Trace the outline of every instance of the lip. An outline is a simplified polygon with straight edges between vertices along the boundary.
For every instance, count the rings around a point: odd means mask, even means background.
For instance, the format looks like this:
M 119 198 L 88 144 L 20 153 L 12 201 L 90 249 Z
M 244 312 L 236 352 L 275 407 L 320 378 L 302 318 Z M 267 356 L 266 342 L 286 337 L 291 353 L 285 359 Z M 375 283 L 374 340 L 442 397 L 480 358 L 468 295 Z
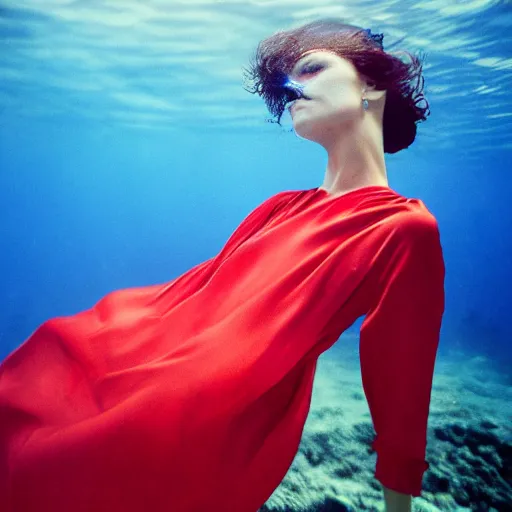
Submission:
M 305 100 L 298 100 L 294 102 L 290 108 L 290 112 L 292 113 L 296 111 L 298 109 L 304 106 L 305 106 Z

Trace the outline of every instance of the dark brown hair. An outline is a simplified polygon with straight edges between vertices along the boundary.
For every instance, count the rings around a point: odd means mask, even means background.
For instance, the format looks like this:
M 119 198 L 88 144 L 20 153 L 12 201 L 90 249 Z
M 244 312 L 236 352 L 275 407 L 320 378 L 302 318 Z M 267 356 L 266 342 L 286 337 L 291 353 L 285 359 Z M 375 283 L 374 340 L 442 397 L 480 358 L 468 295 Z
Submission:
M 275 92 L 282 77 L 291 72 L 295 64 L 305 51 L 321 48 L 332 51 L 351 62 L 360 75 L 379 90 L 387 90 L 383 122 L 384 149 L 385 153 L 395 153 L 410 146 L 415 139 L 417 130 L 417 123 L 426 120 L 430 112 L 428 103 L 423 94 L 424 80 L 422 73 L 424 57 L 416 57 L 407 52 L 388 53 L 384 51 L 382 34 L 373 34 L 368 30 L 336 20 L 323 19 L 286 31 L 280 31 L 260 42 L 248 68 L 244 69 L 245 90 L 262 96 L 268 108 L 279 124 L 285 108 L 285 101 L 277 96 Z M 409 63 L 399 58 L 399 53 L 408 57 Z

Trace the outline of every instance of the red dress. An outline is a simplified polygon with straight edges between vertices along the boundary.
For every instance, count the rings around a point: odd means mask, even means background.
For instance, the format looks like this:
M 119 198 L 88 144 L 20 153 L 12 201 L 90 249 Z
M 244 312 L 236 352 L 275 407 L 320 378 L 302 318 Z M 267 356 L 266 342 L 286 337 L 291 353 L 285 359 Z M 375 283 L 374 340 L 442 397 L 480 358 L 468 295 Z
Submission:
M 361 329 L 360 352 L 363 384 L 377 436 L 373 445 L 377 453 L 376 479 L 391 489 L 418 497 L 425 469 L 426 432 L 433 372 L 444 305 L 444 264 L 436 220 L 421 201 L 404 197 L 386 187 L 370 186 L 336 197 L 321 189 L 282 192 L 266 200 L 241 223 L 219 254 L 166 284 L 112 292 L 87 311 L 46 321 L 0 365 L 0 503 L 2 512 L 254 512 L 267 500 L 284 477 L 298 449 L 309 408 L 317 360 L 359 316 L 367 315 Z

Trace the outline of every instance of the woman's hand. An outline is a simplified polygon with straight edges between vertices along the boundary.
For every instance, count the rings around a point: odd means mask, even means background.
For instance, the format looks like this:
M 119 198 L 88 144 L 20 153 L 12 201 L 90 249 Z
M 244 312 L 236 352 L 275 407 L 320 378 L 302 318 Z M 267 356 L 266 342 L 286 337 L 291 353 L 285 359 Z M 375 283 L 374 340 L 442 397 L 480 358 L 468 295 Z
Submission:
M 384 497 L 386 505 L 385 512 L 411 512 L 412 502 L 412 496 L 410 495 L 402 494 L 387 488 L 383 486 Z

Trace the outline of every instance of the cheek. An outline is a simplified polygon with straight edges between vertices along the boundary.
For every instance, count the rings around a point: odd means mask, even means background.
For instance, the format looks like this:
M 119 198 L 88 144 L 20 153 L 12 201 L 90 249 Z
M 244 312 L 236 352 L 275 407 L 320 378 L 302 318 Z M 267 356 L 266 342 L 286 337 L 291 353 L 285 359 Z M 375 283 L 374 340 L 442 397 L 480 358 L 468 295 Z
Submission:
M 331 115 L 347 115 L 355 112 L 359 110 L 362 104 L 360 95 L 358 93 L 354 88 L 341 86 L 331 92 L 326 99 L 329 111 Z
M 328 79 L 319 81 L 312 85 L 310 92 L 314 100 L 308 109 L 310 118 L 327 118 L 343 116 L 350 116 L 359 110 L 362 105 L 362 98 L 361 94 L 353 84 L 339 80 Z
M 316 105 L 308 113 L 304 110 L 304 120 L 308 119 L 315 124 L 338 124 L 355 119 L 359 116 L 362 108 L 362 104 L 359 98 L 352 94 L 339 94 L 335 96 L 327 98 Z
M 336 124 L 356 118 L 362 113 L 362 96 L 354 87 L 348 84 L 332 83 L 325 82 L 320 84 L 315 94 L 311 93 L 314 98 L 312 102 L 297 110 L 292 118 L 295 125 L 323 125 L 332 123 Z

